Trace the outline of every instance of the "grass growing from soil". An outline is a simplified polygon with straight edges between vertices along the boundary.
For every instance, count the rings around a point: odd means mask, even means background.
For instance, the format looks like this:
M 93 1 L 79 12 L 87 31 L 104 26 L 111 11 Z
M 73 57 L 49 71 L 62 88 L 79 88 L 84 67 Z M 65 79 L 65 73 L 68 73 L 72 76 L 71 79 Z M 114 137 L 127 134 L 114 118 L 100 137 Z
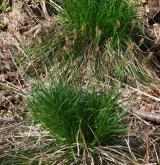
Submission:
M 126 115 L 126 111 L 123 111 L 119 106 L 117 102 L 118 100 L 118 95 L 110 91 L 107 93 L 101 92 L 95 92 L 94 90 L 90 93 L 75 89 L 73 87 L 59 83 L 55 84 L 50 84 L 48 88 L 43 85 L 38 85 L 32 94 L 33 98 L 28 104 L 30 109 L 33 113 L 35 120 L 37 120 L 51 132 L 54 137 L 58 137 L 62 142 L 64 139 L 64 143 L 69 144 L 76 143 L 77 140 L 81 144 L 85 142 L 89 145 L 93 146 L 99 144 L 113 144 L 118 139 L 118 135 L 126 133 L 127 129 L 123 122 L 123 120 Z
M 133 20 L 136 15 L 135 9 L 129 1 L 123 0 L 96 0 L 81 0 L 77 1 L 69 0 L 62 1 L 64 12 L 61 16 L 62 20 L 56 19 L 58 26 L 50 36 L 43 35 L 41 43 L 29 48 L 28 51 L 19 63 L 23 68 L 26 74 L 34 77 L 37 73 L 41 80 L 41 76 L 49 76 L 44 72 L 50 70 L 49 77 L 51 73 L 58 79 L 57 73 L 52 70 L 53 64 L 60 66 L 59 71 L 68 80 L 81 85 L 93 76 L 97 81 L 106 82 L 110 85 L 108 78 L 109 76 L 129 84 L 131 81 L 136 87 L 136 82 L 140 80 L 149 84 L 151 80 L 147 72 L 135 56 L 135 44 L 130 42 L 132 37 L 132 30 L 134 27 Z M 99 165 L 103 158 L 104 164 L 123 164 L 127 162 L 121 158 L 127 158 L 130 164 L 132 160 L 128 156 L 126 147 L 124 153 L 122 148 L 116 146 L 120 136 L 125 134 L 127 130 L 123 120 L 126 116 L 126 112 L 118 105 L 118 95 L 111 91 L 103 91 L 97 92 L 93 90 L 89 92 L 71 87 L 62 83 L 50 83 L 47 87 L 43 84 L 38 84 L 32 93 L 32 98 L 28 104 L 28 108 L 31 110 L 36 121 L 41 124 L 56 138 L 58 145 L 63 147 L 54 154 L 52 149 L 50 156 L 54 161 L 57 157 L 60 164 L 67 164 L 66 161 L 73 164 L 73 158 L 76 163 L 81 162 L 88 164 L 93 160 L 99 159 Z M 38 158 L 27 151 L 24 155 L 28 155 Z M 107 147 L 112 144 L 116 148 Z M 70 145 L 64 147 L 63 144 Z
M 41 43 L 28 48 L 25 52 L 29 58 L 24 57 L 25 59 L 21 58 L 22 61 L 18 59 L 20 65 L 23 64 L 23 67 L 27 74 L 34 76 L 37 74 L 44 72 L 44 70 L 53 70 L 53 65 L 57 65 L 60 69 L 61 74 L 67 78 L 81 80 L 83 81 L 82 75 L 88 79 L 93 76 L 99 79 L 100 81 L 105 79 L 105 75 L 108 75 L 128 84 L 135 85 L 135 79 L 146 85 L 152 84 L 151 82 L 156 81 L 149 73 L 148 69 L 139 60 L 141 57 L 134 56 L 141 53 L 134 42 L 132 42 L 132 31 L 135 25 L 133 22 L 136 17 L 136 12 L 130 1 L 123 0 L 119 1 L 115 0 L 111 1 L 105 0 L 97 1 L 93 0 L 87 1 L 82 0 L 78 1 L 66 0 L 61 2 L 64 12 L 64 14 L 55 21 L 55 25 L 56 29 L 48 35 L 42 33 L 42 39 Z M 89 3 L 90 7 L 87 7 Z
M 113 1 L 107 0 L 63 0 L 62 2 L 64 10 L 64 14 L 68 21 L 71 27 L 76 29 L 78 30 L 82 30 L 84 34 L 86 42 L 93 42 L 94 46 L 98 46 L 103 43 L 108 39 L 111 38 L 116 42 L 119 40 L 121 44 L 121 46 L 129 40 L 131 36 L 131 32 L 133 19 L 136 15 L 135 9 L 131 3 L 128 2 L 130 1 L 124 0 L 111 0 Z

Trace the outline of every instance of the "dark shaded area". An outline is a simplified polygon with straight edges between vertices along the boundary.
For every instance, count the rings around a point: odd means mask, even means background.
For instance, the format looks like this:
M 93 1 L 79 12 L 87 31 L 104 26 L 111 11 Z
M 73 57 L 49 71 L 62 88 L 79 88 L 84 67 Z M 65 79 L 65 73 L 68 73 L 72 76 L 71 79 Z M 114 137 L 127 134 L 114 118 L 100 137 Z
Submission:
M 149 19 L 148 24 L 151 26 L 153 26 L 154 23 L 160 23 L 160 10 L 158 13 L 151 18 Z

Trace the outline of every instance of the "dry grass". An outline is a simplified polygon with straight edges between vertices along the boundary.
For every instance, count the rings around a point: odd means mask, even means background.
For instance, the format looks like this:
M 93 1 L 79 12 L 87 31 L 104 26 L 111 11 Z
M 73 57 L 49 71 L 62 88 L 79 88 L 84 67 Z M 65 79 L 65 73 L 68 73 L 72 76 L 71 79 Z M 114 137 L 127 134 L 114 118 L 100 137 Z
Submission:
M 24 47 L 27 44 L 32 42 L 33 40 L 34 42 L 37 41 L 39 39 L 39 35 L 42 30 L 46 30 L 48 33 L 48 31 L 53 29 L 53 25 L 54 19 L 53 21 L 54 15 L 54 13 L 51 17 L 49 14 L 46 6 L 48 2 L 47 0 L 37 1 L 27 0 L 23 1 L 19 0 L 14 2 L 12 2 L 12 12 L 11 12 L 8 14 L 3 14 L 2 20 L 7 27 L 7 32 L 9 32 L 8 36 L 9 35 L 18 41 L 20 45 Z M 57 4 L 51 1 L 54 8 L 55 7 L 58 11 L 58 8 L 61 9 Z M 4 38 L 5 41 L 8 42 L 10 41 Z
M 32 125 L 28 126 L 23 122 L 17 123 L 13 121 L 5 124 L 0 130 L 1 136 L 4 140 L 0 143 L 4 145 L 1 148 L 1 155 L 0 159 L 3 164 L 12 164 L 10 163 L 19 164 L 33 164 L 33 163 L 37 164 L 41 163 L 50 164 L 88 164 L 115 164 L 120 165 L 125 164 L 138 165 L 138 160 L 136 157 L 132 158 L 129 155 L 127 147 L 123 146 L 98 147 L 93 150 L 85 146 L 83 149 L 78 142 L 75 144 L 68 146 L 64 146 L 56 150 L 56 143 L 50 135 L 45 131 L 41 130 L 39 126 Z M 73 154 L 73 150 L 77 151 Z

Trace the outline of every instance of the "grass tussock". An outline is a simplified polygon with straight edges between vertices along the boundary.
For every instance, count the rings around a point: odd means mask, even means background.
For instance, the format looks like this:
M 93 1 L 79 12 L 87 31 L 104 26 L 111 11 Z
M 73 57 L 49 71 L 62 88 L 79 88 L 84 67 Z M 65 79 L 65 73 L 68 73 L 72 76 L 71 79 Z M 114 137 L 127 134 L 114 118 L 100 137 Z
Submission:
M 99 0 L 101 1 L 93 0 L 64 0 L 62 2 L 64 10 L 64 14 L 68 21 L 70 25 L 69 26 L 78 30 L 82 30 L 84 34 L 86 43 L 87 42 L 93 42 L 94 46 L 100 45 L 104 43 L 108 39 L 112 38 L 113 41 L 117 42 L 117 40 L 119 40 L 121 44 L 121 46 L 129 40 L 131 36 L 131 31 L 133 27 L 132 24 L 134 17 L 135 19 L 136 13 L 135 9 L 133 6 L 129 1 L 125 0 Z
M 91 91 L 91 93 L 85 92 L 81 90 L 77 90 L 70 86 L 58 83 L 59 84 L 50 84 L 48 88 L 43 85 L 37 86 L 32 95 L 33 99 L 29 103 L 29 109 L 32 111 L 35 118 L 37 120 L 51 132 L 53 136 L 57 138 L 67 144 L 71 144 L 77 141 L 82 144 L 84 142 L 92 146 L 99 144 L 112 144 L 118 139 L 118 135 L 126 133 L 127 130 L 123 120 L 126 115 L 126 111 L 122 110 L 117 103 L 118 97 L 119 96 L 110 91 L 108 93 Z
M 55 19 L 54 29 L 52 33 L 41 32 L 42 37 L 39 44 L 33 45 L 25 50 L 26 56 L 24 58 L 18 59 L 20 65 L 22 64 L 25 71 L 29 74 L 36 75 L 43 72 L 47 69 L 47 71 L 53 70 L 53 65 L 58 65 L 55 67 L 60 67 L 60 72 L 68 79 L 77 79 L 77 81 L 88 79 L 92 76 L 96 77 L 99 80 L 104 80 L 106 76 L 104 75 L 108 75 L 117 79 L 124 83 L 131 84 L 137 87 L 136 80 L 145 85 L 153 84 L 151 82 L 157 83 L 156 78 L 151 75 L 151 71 L 142 63 L 144 57 L 137 56 L 135 55 L 141 53 L 135 43 L 131 41 L 132 39 L 132 31 L 136 23 L 133 21 L 136 16 L 136 11 L 130 1 L 124 1 L 126 0 L 119 1 L 115 0 L 111 1 L 105 0 L 98 2 L 94 0 L 88 1 L 76 1 L 72 2 L 67 0 L 60 3 L 63 7 L 64 15 Z M 88 4 L 92 4 L 89 9 Z M 24 63 L 24 65 L 22 61 L 28 61 Z M 117 23 L 119 24 L 117 28 Z

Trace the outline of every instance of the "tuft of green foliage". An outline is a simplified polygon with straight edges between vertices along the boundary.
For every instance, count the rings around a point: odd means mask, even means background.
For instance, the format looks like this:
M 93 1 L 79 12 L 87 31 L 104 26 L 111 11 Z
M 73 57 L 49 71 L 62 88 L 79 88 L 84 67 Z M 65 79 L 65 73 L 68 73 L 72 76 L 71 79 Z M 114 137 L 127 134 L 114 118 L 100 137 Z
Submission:
M 135 18 L 136 14 L 135 7 L 134 9 L 133 4 L 127 0 L 62 0 L 61 2 L 63 5 L 64 10 L 64 14 L 72 27 L 83 31 L 85 35 L 85 39 L 89 42 L 94 40 L 94 45 L 98 45 L 103 43 L 104 42 L 108 39 L 112 38 L 113 40 L 117 42 L 117 38 L 119 40 L 121 44 L 123 44 L 131 38 L 131 32 L 133 19 Z
M 50 131 L 50 133 L 62 143 L 70 144 L 74 143 L 78 140 L 79 143 L 86 143 L 90 145 L 105 144 L 109 144 L 114 143 L 118 139 L 118 135 L 126 133 L 127 129 L 125 125 L 123 120 L 126 115 L 126 111 L 122 110 L 119 106 L 117 102 L 119 94 L 114 94 L 111 90 L 107 93 L 102 92 L 97 92 L 94 90 L 91 92 L 85 92 L 81 90 L 75 89 L 71 86 L 60 83 L 52 83 L 47 87 L 42 84 L 38 84 L 32 93 L 32 99 L 29 101 L 28 106 L 33 113 L 35 120 L 42 124 L 46 128 Z
M 4 0 L 0 0 L 0 13 L 5 12 L 6 12 L 10 11 L 9 2 L 10 1 Z

